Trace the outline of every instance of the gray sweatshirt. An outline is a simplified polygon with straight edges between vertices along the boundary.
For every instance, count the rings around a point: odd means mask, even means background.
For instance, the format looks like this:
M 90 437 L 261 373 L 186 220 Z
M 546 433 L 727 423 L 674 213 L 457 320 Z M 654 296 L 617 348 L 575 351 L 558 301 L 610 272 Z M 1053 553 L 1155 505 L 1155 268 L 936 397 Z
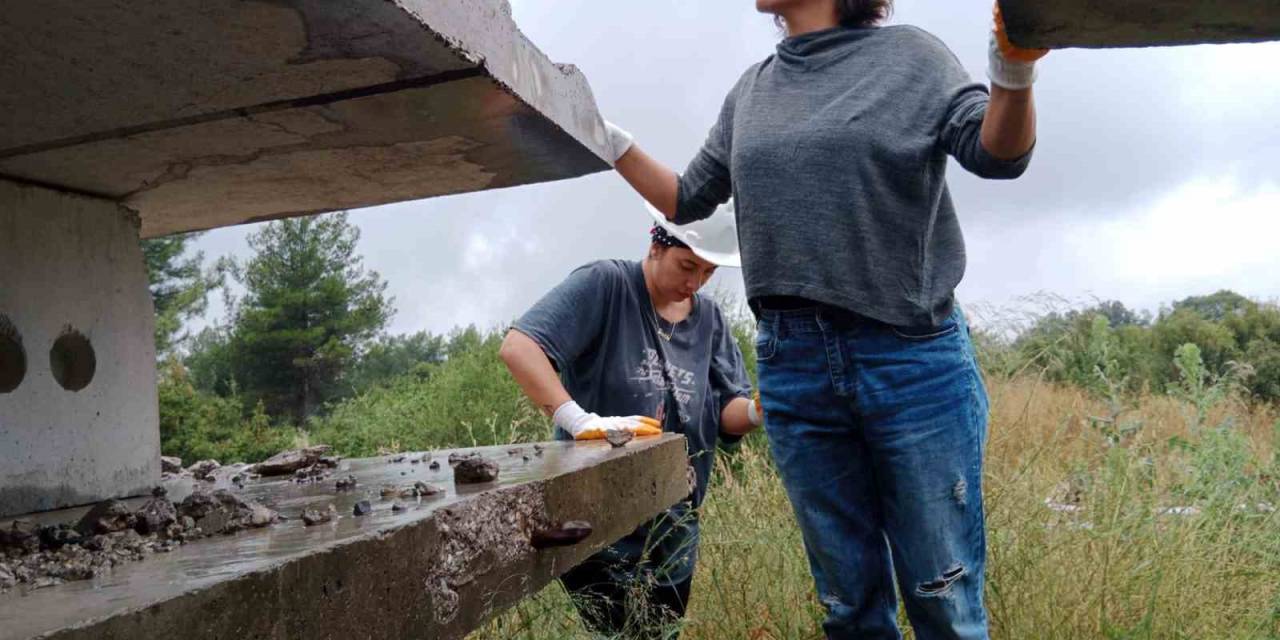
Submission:
M 777 53 L 748 69 L 730 92 L 704 146 L 680 178 L 676 223 L 684 224 L 705 217 L 730 196 L 734 197 L 748 300 L 769 296 L 800 296 L 899 326 L 928 327 L 939 325 L 952 311 L 954 292 L 966 268 L 963 238 L 945 179 L 948 153 L 969 171 L 986 178 L 1016 178 L 1025 170 L 1031 156 L 1004 162 L 988 154 L 980 143 L 980 129 L 990 97 L 984 85 L 973 82 L 952 52 L 938 38 L 913 26 L 836 28 L 785 39 L 777 46 Z

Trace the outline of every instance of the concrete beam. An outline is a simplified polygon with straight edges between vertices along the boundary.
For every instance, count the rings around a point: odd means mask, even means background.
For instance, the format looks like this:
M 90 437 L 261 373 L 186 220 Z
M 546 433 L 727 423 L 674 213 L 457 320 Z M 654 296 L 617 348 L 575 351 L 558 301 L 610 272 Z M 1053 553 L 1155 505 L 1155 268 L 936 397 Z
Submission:
M 53 0 L 6 6 L 0 13 L 0 111 L 8 118 L 0 131 L 0 175 L 118 200 L 140 213 L 144 237 L 348 208 L 573 177 L 608 168 L 600 158 L 605 137 L 589 86 L 575 67 L 553 64 L 516 29 L 506 0 L 182 0 L 157 4 L 113 0 Z
M 86 503 L 109 497 L 137 495 L 156 483 L 160 477 L 153 312 L 134 215 L 116 203 L 0 180 L 0 351 L 10 355 L 0 359 L 0 516 Z
M 1213 43 L 1253 42 L 1280 39 L 1280 5 L 1274 0 L 1224 0 L 1216 2 L 1197 0 L 1126 0 L 1118 2 L 1098 2 L 1090 0 L 999 0 L 1013 42 L 1024 47 L 1047 48 L 1088 47 L 1135 47 Z
M 432 471 L 427 464 L 391 463 L 385 458 L 346 461 L 334 476 L 357 475 L 357 491 L 335 495 L 332 481 L 301 486 L 289 480 L 250 483 L 242 493 L 292 518 L 273 527 L 190 543 L 170 552 L 118 567 L 94 580 L 0 596 L 0 637 L 114 640 L 179 637 L 189 640 L 224 638 L 462 638 L 472 629 L 687 495 L 686 452 L 683 436 L 639 439 L 618 450 L 604 442 L 546 444 L 541 456 L 529 445 L 476 449 L 502 467 L 495 484 L 454 486 L 444 452 L 432 452 L 442 468 Z M 595 527 L 590 537 L 577 545 L 538 551 L 529 544 L 532 531 L 565 520 L 587 520 Z M 382 483 L 411 484 L 418 479 L 447 489 L 445 494 L 408 502 L 409 510 L 395 514 L 377 492 Z M 323 508 L 332 502 L 341 516 L 336 522 L 307 527 L 297 517 L 304 508 Z M 352 517 L 353 504 L 368 499 L 375 505 L 371 515 Z M 63 519 L 74 520 L 80 511 L 70 511 Z

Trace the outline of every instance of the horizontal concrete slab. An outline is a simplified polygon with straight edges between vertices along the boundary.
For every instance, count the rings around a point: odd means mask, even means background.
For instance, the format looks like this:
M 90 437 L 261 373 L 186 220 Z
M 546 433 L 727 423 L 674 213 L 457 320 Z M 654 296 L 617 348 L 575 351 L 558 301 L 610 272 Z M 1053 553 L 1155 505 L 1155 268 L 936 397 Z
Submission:
M 32 591 L 19 589 L 0 597 L 0 638 L 122 639 L 179 637 L 190 640 L 221 638 L 460 638 L 476 626 L 688 494 L 685 444 L 682 436 L 639 439 L 618 450 L 603 442 L 545 444 L 541 456 L 529 445 L 474 449 L 501 466 L 499 480 L 491 484 L 454 486 L 446 452 L 431 452 L 441 468 L 384 458 L 346 461 L 329 481 L 303 486 L 287 480 L 251 482 L 241 493 L 292 518 L 269 528 L 202 540 L 113 569 L 107 576 Z M 536 550 L 529 544 L 533 530 L 567 520 L 588 520 L 595 528 L 590 537 L 575 546 Z M 392 501 L 378 498 L 383 483 L 410 485 L 415 481 L 431 482 L 447 490 L 435 497 L 406 500 L 407 512 L 391 512 Z M 323 508 L 332 503 L 340 516 L 335 522 L 307 527 L 298 517 L 304 508 Z M 356 491 L 335 494 L 333 479 L 351 473 L 359 478 Z M 352 507 L 360 500 L 371 501 L 374 513 L 355 518 Z M 79 511 L 67 511 L 66 520 L 78 519 Z M 57 514 L 40 514 L 46 523 Z
M 574 67 L 552 63 L 517 30 L 505 0 L 355 0 L 337 3 L 320 0 L 191 0 L 143 5 L 125 0 L 52 0 L 0 8 L 0 111 L 7 119 L 0 131 L 0 175 L 119 200 L 140 213 L 144 237 L 266 219 L 572 177 L 608 168 L 599 156 L 605 137 L 588 84 Z
M 1224 0 L 1213 2 L 1198 0 L 1125 0 L 1117 2 L 1099 2 L 1091 0 L 999 0 L 1013 42 L 1022 46 L 1040 48 L 1090 47 L 1136 47 L 1209 43 L 1251 42 L 1280 39 L 1280 4 L 1273 0 Z

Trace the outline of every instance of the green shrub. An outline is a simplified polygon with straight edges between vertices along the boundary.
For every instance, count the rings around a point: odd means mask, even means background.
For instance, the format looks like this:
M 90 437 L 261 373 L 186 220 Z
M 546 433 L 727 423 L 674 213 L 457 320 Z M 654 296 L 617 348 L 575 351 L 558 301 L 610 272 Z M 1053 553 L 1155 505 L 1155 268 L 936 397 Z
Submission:
M 164 454 L 180 457 L 187 463 L 203 459 L 216 459 L 223 462 L 257 462 L 292 446 L 297 438 L 298 432 L 290 427 L 273 426 L 262 405 L 257 405 L 247 418 L 243 403 L 238 395 L 222 397 L 197 391 L 191 383 L 186 369 L 176 360 L 170 359 L 163 364 L 158 381 L 161 449 Z
M 416 450 L 546 440 L 551 436 L 551 425 L 525 397 L 498 356 L 503 333 L 493 332 L 486 335 L 462 333 L 446 361 L 397 378 L 388 385 L 373 388 L 361 395 L 330 407 L 329 415 L 311 421 L 311 440 L 333 445 L 345 456 L 370 456 L 384 450 Z

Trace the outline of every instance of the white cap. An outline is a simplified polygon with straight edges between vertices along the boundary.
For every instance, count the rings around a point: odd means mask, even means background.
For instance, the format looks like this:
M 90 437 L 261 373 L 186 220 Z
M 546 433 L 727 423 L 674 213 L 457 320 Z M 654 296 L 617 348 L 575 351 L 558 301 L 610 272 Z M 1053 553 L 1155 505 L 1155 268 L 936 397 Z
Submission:
M 663 214 L 646 201 L 646 208 L 657 224 L 674 237 L 689 246 L 692 252 L 701 258 L 718 266 L 726 267 L 741 268 L 741 263 L 736 226 L 736 216 L 733 201 L 730 200 L 718 208 L 707 218 L 684 225 L 677 225 L 667 220 Z

